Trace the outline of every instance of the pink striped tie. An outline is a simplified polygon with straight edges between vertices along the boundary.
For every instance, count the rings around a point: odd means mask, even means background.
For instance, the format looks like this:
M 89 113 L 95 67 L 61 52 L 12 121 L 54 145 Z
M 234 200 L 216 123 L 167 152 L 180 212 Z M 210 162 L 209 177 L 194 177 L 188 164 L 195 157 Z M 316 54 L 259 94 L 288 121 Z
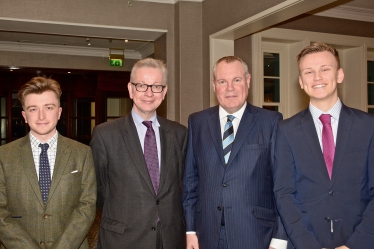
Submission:
M 331 180 L 334 159 L 335 149 L 334 140 L 331 123 L 331 115 L 329 114 L 322 114 L 319 118 L 323 125 L 322 136 L 322 140 L 323 154 L 327 169 L 330 178 Z

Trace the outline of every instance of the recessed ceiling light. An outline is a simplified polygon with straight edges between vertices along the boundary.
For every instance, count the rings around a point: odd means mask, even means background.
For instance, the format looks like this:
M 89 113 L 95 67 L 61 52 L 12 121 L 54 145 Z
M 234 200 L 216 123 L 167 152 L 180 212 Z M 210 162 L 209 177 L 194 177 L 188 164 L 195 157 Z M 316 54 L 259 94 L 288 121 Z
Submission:
M 71 72 L 68 72 L 69 75 Z
M 14 66 L 10 66 L 9 69 L 15 70 L 20 69 L 20 67 Z
M 128 39 L 125 39 L 126 44 L 128 41 Z

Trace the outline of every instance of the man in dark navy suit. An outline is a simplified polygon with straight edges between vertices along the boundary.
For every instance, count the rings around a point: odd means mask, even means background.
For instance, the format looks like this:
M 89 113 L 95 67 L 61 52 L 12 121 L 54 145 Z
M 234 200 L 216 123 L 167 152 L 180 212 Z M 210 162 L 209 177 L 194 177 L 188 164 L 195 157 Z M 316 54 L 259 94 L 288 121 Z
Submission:
M 259 108 L 247 103 L 248 92 L 250 85 L 250 76 L 247 65 L 238 57 L 228 56 L 218 60 L 213 69 L 213 88 L 220 105 L 192 114 L 189 118 L 189 130 L 188 145 L 183 186 L 183 202 L 187 232 L 187 249 L 268 249 L 269 247 L 279 249 L 286 248 L 287 241 L 278 239 L 282 235 L 283 228 L 279 223 L 273 194 L 272 159 L 277 126 L 282 117 L 280 113 Z
M 301 88 L 310 96 L 310 103 L 307 109 L 280 123 L 276 142 L 275 155 L 275 170 L 274 181 L 277 204 L 284 225 L 291 241 L 296 248 L 311 249 L 331 248 L 374 249 L 374 116 L 358 110 L 345 106 L 338 97 L 337 85 L 343 82 L 344 73 L 340 65 L 338 52 L 330 46 L 322 43 L 315 43 L 302 50 L 298 57 L 299 73 L 299 81 Z

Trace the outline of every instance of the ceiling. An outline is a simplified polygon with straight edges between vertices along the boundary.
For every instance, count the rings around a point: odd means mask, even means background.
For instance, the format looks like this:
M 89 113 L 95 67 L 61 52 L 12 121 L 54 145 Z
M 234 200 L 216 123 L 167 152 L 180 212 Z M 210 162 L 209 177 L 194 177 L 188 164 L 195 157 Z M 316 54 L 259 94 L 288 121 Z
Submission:
M 51 22 L 43 22 L 32 20 L 25 20 L 6 18 L 0 18 L 0 51 L 33 51 L 37 52 L 43 50 L 44 53 L 54 53 L 69 54 L 91 56 L 99 56 L 108 55 L 109 48 L 114 48 L 123 49 L 126 58 L 135 59 L 141 59 L 153 53 L 153 41 L 160 37 L 167 30 L 143 29 L 137 29 L 115 26 L 88 25 Z M 372 17 L 374 18 L 374 0 L 341 0 L 345 4 L 323 11 L 320 15 L 328 16 L 333 14 L 334 10 L 343 8 L 349 11 L 356 11 L 360 14 L 364 9 L 366 13 L 373 13 Z M 164 0 L 167 4 L 171 0 Z M 342 15 L 338 14 L 341 19 Z M 162 3 L 162 0 L 157 1 Z

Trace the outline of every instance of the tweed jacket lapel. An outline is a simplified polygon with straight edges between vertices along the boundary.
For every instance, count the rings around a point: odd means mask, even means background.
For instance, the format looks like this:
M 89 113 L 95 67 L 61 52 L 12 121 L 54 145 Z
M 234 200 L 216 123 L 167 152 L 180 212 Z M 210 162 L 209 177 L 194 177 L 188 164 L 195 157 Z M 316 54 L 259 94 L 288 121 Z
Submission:
M 25 174 L 26 174 L 30 184 L 40 204 L 40 205 L 44 206 L 44 203 L 42 199 L 41 193 L 37 176 L 36 172 L 36 168 L 35 165 L 31 148 L 30 138 L 28 133 L 25 137 L 21 138 L 22 140 L 20 144 L 19 157 L 19 163 L 23 166 Z
M 155 194 L 154 190 L 147 167 L 144 156 L 139 139 L 138 133 L 131 115 L 131 113 L 125 116 L 123 127 L 125 127 L 120 129 L 122 131 L 123 129 L 123 134 L 121 134 L 123 138 L 127 148 L 136 168 L 144 179 L 150 190 Z
M 69 147 L 69 143 L 67 143 L 67 141 L 63 136 L 59 135 L 58 136 L 57 149 L 56 154 L 56 158 L 52 180 L 50 189 L 47 202 L 46 205 L 50 201 L 62 177 L 70 156 L 71 150 Z

